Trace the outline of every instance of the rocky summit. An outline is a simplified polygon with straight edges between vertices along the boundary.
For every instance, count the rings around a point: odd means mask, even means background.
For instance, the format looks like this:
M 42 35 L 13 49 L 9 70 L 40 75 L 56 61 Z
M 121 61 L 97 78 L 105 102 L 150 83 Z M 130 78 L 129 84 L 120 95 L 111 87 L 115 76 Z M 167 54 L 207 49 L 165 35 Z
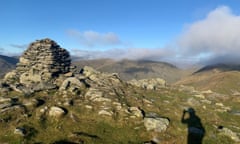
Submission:
M 4 143 L 8 144 L 15 143 L 41 143 L 58 144 L 67 143 L 78 144 L 89 143 L 100 144 L 104 143 L 109 144 L 128 143 L 151 144 L 159 143 L 160 144 L 205 143 L 213 144 L 218 143 L 227 144 L 231 143 L 235 144 L 240 142 L 239 104 L 240 98 L 235 96 L 227 96 L 210 90 L 206 91 L 200 91 L 188 86 L 172 86 L 168 84 L 162 78 L 123 81 L 117 73 L 105 73 L 98 71 L 93 68 L 88 66 L 84 66 L 78 69 L 71 66 L 70 54 L 51 39 L 43 39 L 32 43 L 19 59 L 16 69 L 6 74 L 4 78 L 0 82 L 0 143 Z

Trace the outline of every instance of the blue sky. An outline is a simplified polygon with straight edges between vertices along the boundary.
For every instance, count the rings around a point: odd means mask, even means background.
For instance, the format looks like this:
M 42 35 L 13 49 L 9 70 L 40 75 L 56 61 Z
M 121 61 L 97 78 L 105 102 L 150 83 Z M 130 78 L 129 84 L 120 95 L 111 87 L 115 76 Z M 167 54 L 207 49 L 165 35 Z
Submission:
M 22 53 L 30 42 L 40 39 L 48 37 L 54 40 L 62 46 L 70 51 L 72 55 L 87 57 L 98 58 L 106 57 L 119 59 L 123 58 L 136 59 L 146 59 L 176 61 L 179 59 L 187 61 L 199 61 L 202 59 L 217 59 L 217 56 L 221 56 L 230 55 L 238 50 L 238 43 L 235 44 L 239 35 L 230 33 L 226 28 L 233 27 L 230 31 L 234 33 L 238 32 L 240 21 L 239 19 L 240 11 L 239 6 L 240 0 L 198 0 L 200 1 L 186 0 L 91 0 L 16 0 L 0 0 L 0 16 L 1 20 L 0 27 L 0 53 L 8 55 L 13 55 Z M 233 37 L 222 44 L 216 44 L 208 42 L 213 40 L 217 43 L 221 38 L 225 39 L 226 34 Z M 216 27 L 220 29 L 222 37 L 210 33 L 218 33 L 219 30 L 211 31 Z M 217 50 L 216 45 L 224 52 L 221 53 Z M 221 21 L 225 22 L 221 26 L 217 26 Z M 198 32 L 195 27 L 200 27 L 201 32 Z M 225 45 L 231 45 L 235 48 L 229 48 Z M 225 54 L 224 51 L 231 51 Z M 213 22 L 214 24 L 209 27 Z

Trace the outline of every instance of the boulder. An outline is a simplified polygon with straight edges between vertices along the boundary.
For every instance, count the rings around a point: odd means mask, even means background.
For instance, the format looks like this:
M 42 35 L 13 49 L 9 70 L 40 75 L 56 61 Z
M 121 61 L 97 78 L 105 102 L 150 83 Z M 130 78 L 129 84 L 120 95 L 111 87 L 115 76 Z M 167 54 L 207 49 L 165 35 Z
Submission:
M 4 77 L 4 81 L 12 81 L 16 80 L 16 76 L 17 74 L 16 70 L 12 70 L 12 71 L 7 73 Z
M 103 98 L 103 92 L 98 90 L 98 89 L 91 88 L 86 92 L 85 97 L 89 99 L 89 100 L 93 100 L 97 98 Z
M 137 107 L 129 107 L 129 110 L 132 115 L 139 118 L 143 118 L 144 115 L 143 114 L 142 110 Z
M 145 117 L 144 120 L 144 125 L 147 131 L 151 131 L 152 130 L 156 132 L 162 132 L 166 131 L 167 128 L 169 124 L 169 120 L 167 118 L 153 117 Z
M 81 72 L 84 76 L 89 77 L 92 75 L 101 73 L 97 71 L 93 68 L 88 66 L 85 66 L 81 71 Z
M 218 129 L 221 135 L 223 135 L 227 136 L 236 142 L 240 142 L 240 139 L 237 133 L 232 131 L 231 129 L 221 126 L 219 127 L 218 128 Z
M 129 84 L 139 87 L 149 90 L 155 90 L 166 86 L 166 81 L 160 78 L 155 78 L 157 79 L 150 79 L 134 80 L 128 81 Z
M 85 88 L 85 84 L 81 82 L 78 78 L 74 77 L 70 77 L 66 79 L 65 79 L 59 89 L 60 91 L 64 91 L 69 90 L 72 92 L 74 92 L 75 89 L 81 90 L 79 89 Z
M 50 107 L 49 114 L 50 117 L 56 117 L 57 118 L 62 116 L 66 114 L 66 112 L 63 108 L 55 106 L 51 106 L 53 107 Z

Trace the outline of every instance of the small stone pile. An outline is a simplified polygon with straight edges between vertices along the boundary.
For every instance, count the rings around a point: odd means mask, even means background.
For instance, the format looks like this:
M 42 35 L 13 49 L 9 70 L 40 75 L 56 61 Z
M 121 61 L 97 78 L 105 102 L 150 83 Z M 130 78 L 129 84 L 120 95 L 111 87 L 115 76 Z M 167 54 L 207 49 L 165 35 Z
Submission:
M 18 63 L 16 69 L 11 72 L 6 74 L 4 80 L 9 84 L 17 85 L 15 84 L 17 83 L 26 87 L 30 87 L 37 84 L 50 83 L 52 84 L 56 77 L 57 78 L 60 74 L 64 74 L 70 71 L 71 64 L 71 60 L 70 55 L 68 51 L 60 47 L 57 43 L 50 39 L 46 38 L 47 39 L 38 40 L 30 44 L 28 48 L 23 54 L 20 58 Z

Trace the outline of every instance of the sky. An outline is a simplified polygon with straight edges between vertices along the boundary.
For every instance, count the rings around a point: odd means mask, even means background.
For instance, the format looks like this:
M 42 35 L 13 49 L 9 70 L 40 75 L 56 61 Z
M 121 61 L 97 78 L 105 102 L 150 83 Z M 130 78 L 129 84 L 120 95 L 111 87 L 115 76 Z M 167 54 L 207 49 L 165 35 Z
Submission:
M 28 47 L 29 43 L 33 42 L 38 39 L 49 38 L 54 40 L 62 47 L 67 49 L 71 55 L 90 59 L 101 58 L 110 58 L 119 60 L 124 59 L 165 61 L 173 63 L 187 64 L 200 63 L 212 63 L 235 62 L 240 60 L 237 55 L 240 51 L 240 0 L 200 0 L 198 1 L 188 0 L 90 0 L 11 0 L 0 0 L 0 54 L 12 56 L 21 54 Z

